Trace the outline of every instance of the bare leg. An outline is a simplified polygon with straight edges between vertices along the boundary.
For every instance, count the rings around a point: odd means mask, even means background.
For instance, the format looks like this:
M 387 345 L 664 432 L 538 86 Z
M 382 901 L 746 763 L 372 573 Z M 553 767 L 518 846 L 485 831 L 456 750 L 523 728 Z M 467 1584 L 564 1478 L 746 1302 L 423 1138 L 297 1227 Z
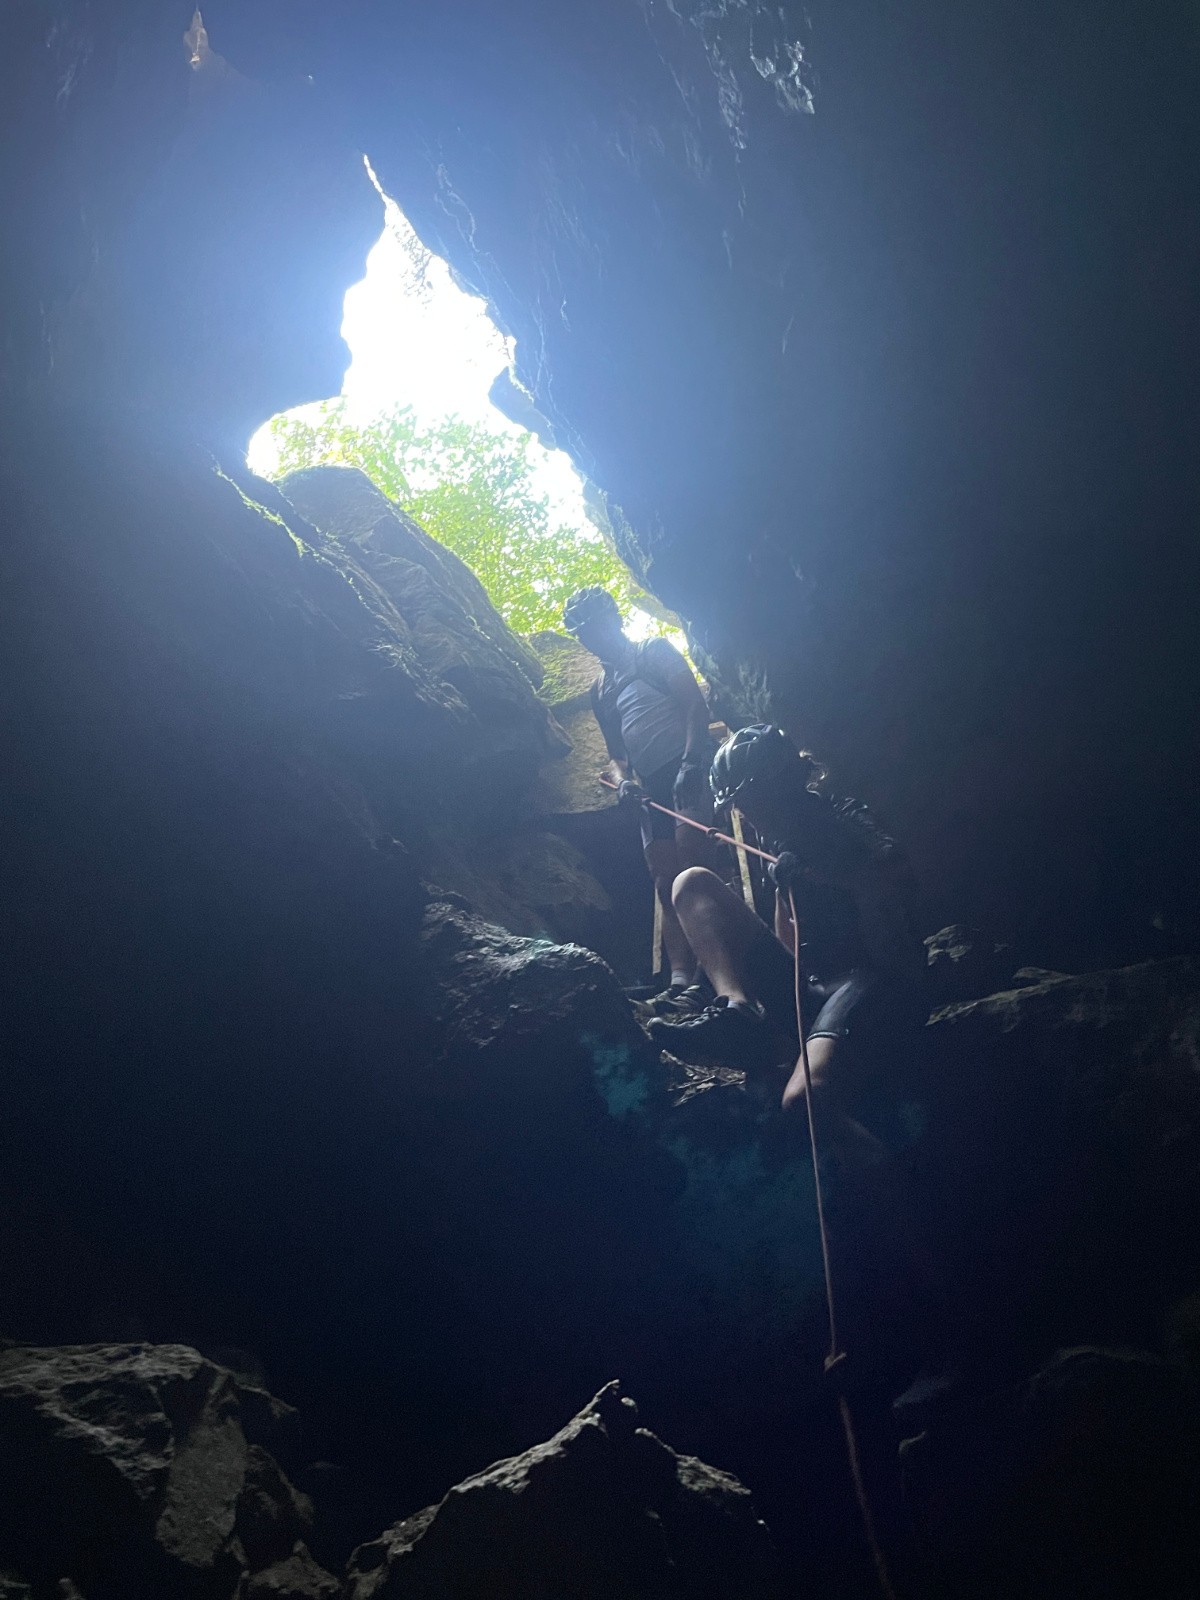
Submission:
M 669 839 L 653 839 L 645 848 L 645 859 L 655 885 L 655 890 L 661 909 L 663 946 L 673 981 L 683 979 L 690 982 L 695 978 L 696 958 L 674 908 L 672 897 L 672 885 L 678 873 L 679 865 L 676 842 Z
M 674 883 L 673 896 L 675 911 L 692 950 L 717 994 L 737 1002 L 754 1002 L 762 998 L 753 992 L 755 963 L 752 955 L 764 938 L 774 938 L 741 898 L 707 868 L 691 867 L 679 874 Z
M 811 1039 L 808 1043 L 809 1066 L 815 1095 L 820 1096 L 828 1086 L 830 1068 L 836 1053 L 838 1040 L 825 1036 Z M 782 1096 L 782 1109 L 787 1110 L 802 1103 L 806 1089 L 802 1059 L 798 1060 Z
M 888 1169 L 892 1163 L 883 1144 L 860 1123 L 847 1114 L 838 1091 L 838 1076 L 834 1063 L 839 1050 L 839 1039 L 821 1035 L 808 1041 L 809 1070 L 813 1088 L 814 1119 L 818 1139 L 822 1145 L 837 1153 L 847 1171 L 862 1175 Z M 783 1092 L 781 1104 L 783 1111 L 794 1110 L 802 1115 L 806 1091 L 803 1061 L 799 1059 Z
M 679 823 L 676 828 L 677 871 L 705 865 L 712 857 L 712 846 L 706 835 L 695 828 Z

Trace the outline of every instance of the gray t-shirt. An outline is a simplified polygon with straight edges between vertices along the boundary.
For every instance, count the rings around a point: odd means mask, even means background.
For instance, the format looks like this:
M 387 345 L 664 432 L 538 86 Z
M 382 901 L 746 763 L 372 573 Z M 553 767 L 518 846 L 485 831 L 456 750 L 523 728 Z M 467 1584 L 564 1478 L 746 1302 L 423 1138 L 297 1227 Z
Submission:
M 621 745 L 636 773 L 645 778 L 680 760 L 687 741 L 686 710 L 680 699 L 669 691 L 668 682 L 671 671 L 688 670 L 682 655 L 666 639 L 653 639 L 639 646 L 631 664 L 619 670 L 608 667 L 593 689 L 593 705 L 611 754 L 621 756 Z

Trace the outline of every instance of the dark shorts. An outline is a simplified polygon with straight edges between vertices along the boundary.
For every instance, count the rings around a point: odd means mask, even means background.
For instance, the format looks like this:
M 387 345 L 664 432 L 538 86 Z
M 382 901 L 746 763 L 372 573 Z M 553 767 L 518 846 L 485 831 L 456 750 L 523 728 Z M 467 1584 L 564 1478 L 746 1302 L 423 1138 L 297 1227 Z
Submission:
M 802 991 L 801 1006 L 807 1038 L 826 1037 L 858 1041 L 866 1039 L 888 1010 L 887 999 L 894 985 L 870 969 L 857 968 L 824 982 L 816 979 L 807 980 Z M 780 1034 L 795 1037 L 795 964 L 772 932 L 763 925 L 763 938 L 755 944 L 751 959 L 753 990 L 764 1006 L 769 1020 Z
M 639 775 L 638 780 L 650 800 L 687 815 L 707 827 L 713 826 L 712 804 L 677 808 L 672 795 L 681 762 L 677 759 L 648 776 Z M 655 840 L 676 838 L 677 829 L 686 826 L 650 807 L 640 807 L 640 820 L 643 850 Z

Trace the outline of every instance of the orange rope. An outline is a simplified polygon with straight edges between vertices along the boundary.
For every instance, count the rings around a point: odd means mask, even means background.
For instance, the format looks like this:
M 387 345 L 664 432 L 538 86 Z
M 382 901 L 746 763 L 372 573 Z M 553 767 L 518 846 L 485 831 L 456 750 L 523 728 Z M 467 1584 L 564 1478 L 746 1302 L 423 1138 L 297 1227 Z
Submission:
M 807 1041 L 802 1012 L 802 970 L 799 954 L 799 924 L 794 891 L 789 887 L 788 896 L 794 951 L 794 998 L 800 1049 L 799 1060 L 803 1070 L 807 1120 L 814 1171 L 814 1182 L 829 1324 L 830 1348 L 825 1365 L 827 1373 L 845 1359 L 839 1344 L 828 1234 L 825 1217 L 822 1186 L 818 1169 L 818 1144 L 813 1099 L 813 1090 Z
M 769 853 L 739 841 L 731 836 L 653 801 L 643 795 L 639 804 L 656 810 L 704 833 L 710 838 L 746 851 L 772 864 L 778 859 Z M 619 785 L 602 776 L 599 780 L 601 784 L 613 790 L 617 790 Z
M 841 1346 L 838 1331 L 830 1248 L 818 1158 L 818 1143 L 809 1055 L 802 1011 L 803 978 L 799 950 L 798 917 L 794 891 L 789 887 L 787 894 L 792 923 L 794 951 L 794 995 L 799 1047 L 799 1061 L 803 1070 L 807 1119 L 814 1178 L 814 1186 L 829 1327 L 830 1348 L 823 1367 L 827 1376 L 842 1374 L 848 1354 Z M 897 1599 L 878 1534 L 862 1471 L 853 1417 L 845 1393 L 839 1386 L 838 1405 L 846 1442 L 849 1467 L 866 1539 L 872 1557 L 879 1586 L 886 1600 Z M 773 865 L 779 858 L 642 796 L 639 803 L 705 833 L 708 837 L 744 850 Z M 601 776 L 600 782 L 614 791 L 620 786 Z

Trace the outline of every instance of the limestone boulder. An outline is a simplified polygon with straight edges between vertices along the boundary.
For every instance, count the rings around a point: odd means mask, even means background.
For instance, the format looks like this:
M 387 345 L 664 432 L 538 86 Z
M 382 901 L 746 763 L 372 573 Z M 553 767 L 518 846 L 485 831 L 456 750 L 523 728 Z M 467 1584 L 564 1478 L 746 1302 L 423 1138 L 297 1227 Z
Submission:
M 349 1569 L 346 1600 L 526 1600 L 533 1596 L 558 1596 L 565 1600 L 704 1600 L 779 1593 L 772 1542 L 747 1490 L 736 1478 L 671 1449 L 639 1424 L 636 1405 L 615 1382 L 608 1385 L 550 1440 L 458 1484 L 437 1504 L 401 1522 L 354 1552 Z
M 1074 976 L 1024 970 L 1011 987 L 976 1001 L 956 1001 L 933 1013 L 926 1031 L 924 1063 L 909 1078 L 913 1098 L 925 1108 L 912 1160 L 925 1196 L 929 1231 L 944 1253 L 961 1321 L 978 1349 L 1035 1338 L 1043 1344 L 1084 1344 L 1101 1330 L 1113 1342 L 1157 1343 L 1169 1306 L 1200 1284 L 1200 1251 L 1194 1221 L 1200 1197 L 1200 965 L 1181 959 Z
M 529 643 L 539 659 L 543 674 L 539 694 L 569 738 L 572 746 L 564 760 L 543 764 L 533 800 L 539 810 L 550 813 L 594 812 L 615 805 L 615 795 L 597 780 L 609 759 L 604 740 L 591 708 L 590 689 L 599 669 L 595 658 L 584 647 L 564 634 L 548 631 L 534 635 Z
M 286 1448 L 296 1415 L 287 1407 L 185 1346 L 136 1344 L 3 1349 L 0 1353 L 0 1449 L 8 1487 L 0 1513 L 0 1561 L 33 1578 L 35 1589 L 55 1582 L 76 1584 L 89 1597 L 177 1594 L 222 1600 L 241 1594 L 243 1583 L 291 1562 L 304 1571 L 306 1581 L 260 1591 L 306 1599 L 332 1595 L 332 1580 L 315 1567 L 304 1546 L 312 1521 L 312 1505 L 295 1490 L 267 1447 Z
M 539 1050 L 553 1051 L 553 1041 L 545 1036 L 558 1025 L 573 1036 L 592 1035 L 622 1042 L 631 1056 L 648 1057 L 645 1044 L 610 970 L 594 953 L 581 947 L 515 938 L 450 901 L 432 903 L 426 913 L 421 936 L 423 959 L 436 985 L 432 995 L 447 1053 L 455 1056 L 464 1049 L 507 1048 L 521 1039 L 537 1039 Z
M 722 1436 L 754 1452 L 789 1403 L 814 1395 L 820 1369 L 820 1257 L 806 1144 L 801 1128 L 780 1124 L 776 1096 L 734 1071 L 699 1071 L 658 1057 L 633 1015 L 610 969 L 588 949 L 514 937 L 451 900 L 426 910 L 418 977 L 441 1049 L 406 1108 L 406 1127 L 429 1174 L 409 1223 L 457 1239 L 438 1272 L 453 1285 L 458 1307 L 446 1346 L 468 1352 L 475 1376 L 494 1369 L 512 1397 L 550 1387 L 570 1406 L 569 1373 L 592 1373 L 603 1360 L 624 1366 L 630 1382 L 653 1391 L 667 1431 L 694 1420 L 694 1387 L 702 1383 L 708 1397 L 696 1448 L 710 1451 Z M 513 1414 L 511 1432 L 529 1434 L 529 1413 Z M 797 1346 L 811 1347 L 812 1363 L 794 1360 Z
M 536 653 L 507 626 L 471 569 L 391 501 L 357 468 L 320 466 L 288 474 L 278 485 L 285 498 L 319 532 L 323 553 L 349 575 L 369 609 L 384 609 L 394 627 L 396 619 L 422 670 L 460 722 L 462 736 L 448 754 L 454 770 L 448 776 L 461 780 L 460 800 L 468 801 L 481 782 L 499 785 L 476 797 L 492 808 L 505 803 L 506 791 L 527 786 L 541 762 L 565 755 L 569 742 L 535 691 L 543 672 Z M 436 774 L 441 789 L 448 774 Z

